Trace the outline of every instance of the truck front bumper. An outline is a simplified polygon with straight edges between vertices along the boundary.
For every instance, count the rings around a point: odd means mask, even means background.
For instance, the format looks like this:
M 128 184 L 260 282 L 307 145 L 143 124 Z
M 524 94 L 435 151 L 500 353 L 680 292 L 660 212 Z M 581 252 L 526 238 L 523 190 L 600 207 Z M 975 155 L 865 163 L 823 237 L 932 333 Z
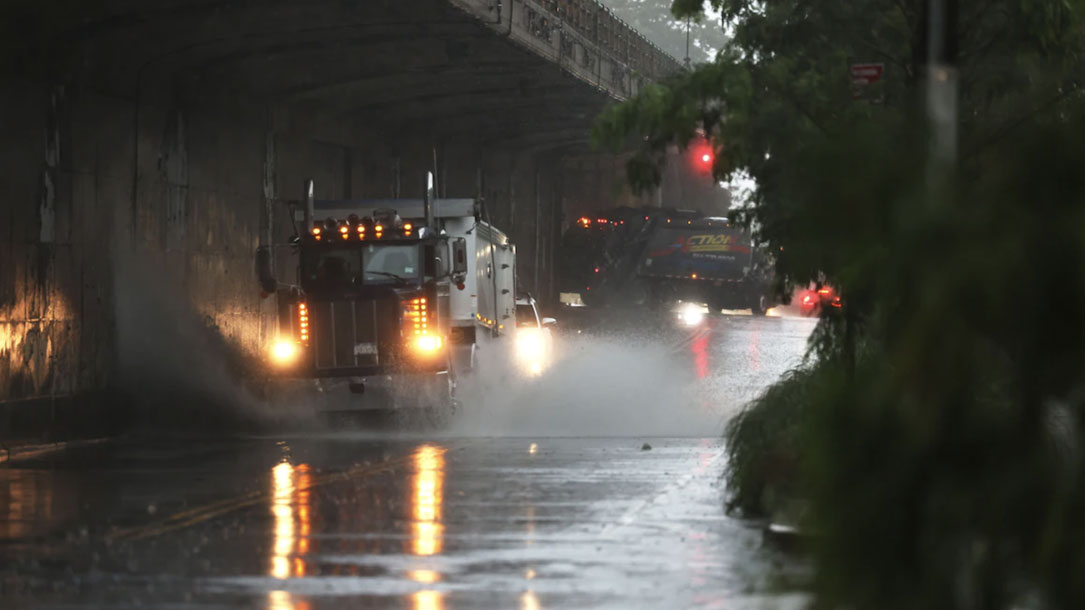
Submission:
M 297 377 L 272 379 L 268 381 L 267 395 L 269 399 L 295 406 L 300 410 L 322 412 L 444 408 L 450 406 L 454 395 L 455 383 L 446 369 L 442 371 L 416 372 L 362 376 L 345 376 L 301 378 Z

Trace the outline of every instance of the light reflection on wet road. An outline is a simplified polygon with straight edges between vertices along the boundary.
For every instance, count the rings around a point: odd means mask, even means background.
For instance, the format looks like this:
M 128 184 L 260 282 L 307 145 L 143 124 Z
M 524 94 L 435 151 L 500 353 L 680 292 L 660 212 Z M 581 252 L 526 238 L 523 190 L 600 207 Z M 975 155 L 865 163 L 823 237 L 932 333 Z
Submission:
M 515 438 L 456 436 L 411 437 L 375 431 L 235 440 L 128 440 L 0 469 L 0 607 L 230 607 L 290 610 L 357 608 L 521 608 L 747 608 L 799 606 L 803 597 L 774 588 L 786 560 L 763 546 L 759 526 L 723 515 L 720 479 L 726 455 L 716 433 L 677 437 L 579 437 L 574 429 L 567 436 L 526 435 Z M 727 416 L 801 357 L 811 320 L 724 317 L 705 332 L 690 332 L 672 356 L 689 368 L 702 401 Z

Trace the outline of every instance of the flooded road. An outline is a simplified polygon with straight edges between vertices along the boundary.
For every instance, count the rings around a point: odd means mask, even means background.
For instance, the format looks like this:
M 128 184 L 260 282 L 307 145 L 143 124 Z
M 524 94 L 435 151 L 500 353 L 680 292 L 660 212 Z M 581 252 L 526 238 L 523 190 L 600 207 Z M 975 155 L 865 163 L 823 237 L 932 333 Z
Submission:
M 724 516 L 721 479 L 726 457 L 719 433 L 728 415 L 800 359 L 813 322 L 808 319 L 732 317 L 716 318 L 709 327 L 668 336 L 662 349 L 595 344 L 575 350 L 530 388 L 469 404 L 450 430 L 438 435 L 336 431 L 211 440 L 131 438 L 0 468 L 0 607 L 264 608 L 274 610 L 332 608 L 749 608 L 798 606 L 804 599 L 786 586 L 792 561 L 762 544 L 761 525 Z M 649 370 L 635 370 L 636 362 L 657 356 L 676 366 L 657 377 Z M 611 356 L 600 363 L 599 349 Z

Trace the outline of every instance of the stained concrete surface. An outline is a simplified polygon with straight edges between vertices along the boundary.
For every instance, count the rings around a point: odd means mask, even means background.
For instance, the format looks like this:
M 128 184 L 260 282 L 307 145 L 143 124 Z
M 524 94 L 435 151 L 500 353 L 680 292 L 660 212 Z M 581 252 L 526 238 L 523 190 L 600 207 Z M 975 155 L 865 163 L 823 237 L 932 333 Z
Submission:
M 132 438 L 0 469 L 0 605 L 6 608 L 261 608 L 274 609 L 358 608 L 774 608 L 798 606 L 806 599 L 793 585 L 803 566 L 763 545 L 760 525 L 724 515 L 721 476 L 726 458 L 718 427 L 741 405 L 801 358 L 812 320 L 726 316 L 701 329 L 668 331 L 621 347 L 601 339 L 564 355 L 569 369 L 558 363 L 529 389 L 537 400 L 465 405 L 460 421 L 445 433 L 405 434 L 393 430 L 298 432 L 230 439 Z M 644 389 L 654 385 L 678 391 L 673 402 L 660 402 Z M 633 368 L 635 361 L 663 357 L 676 367 Z M 499 416 L 496 409 L 528 409 L 537 416 Z M 588 396 L 586 384 L 592 379 L 607 390 Z M 683 422 L 666 430 L 660 421 Z M 537 415 L 550 406 L 551 417 Z

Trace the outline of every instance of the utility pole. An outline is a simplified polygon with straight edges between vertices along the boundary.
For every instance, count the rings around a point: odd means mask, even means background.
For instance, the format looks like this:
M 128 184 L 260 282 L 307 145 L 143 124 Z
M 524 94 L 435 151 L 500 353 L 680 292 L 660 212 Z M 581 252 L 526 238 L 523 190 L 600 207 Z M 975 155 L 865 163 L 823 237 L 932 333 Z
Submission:
M 684 63 L 687 70 L 691 68 L 690 47 L 690 39 L 691 21 L 691 17 L 687 15 L 686 50 Z
M 955 166 L 957 157 L 958 74 L 956 69 L 957 43 L 956 38 L 958 7 L 958 0 L 926 0 L 926 49 L 927 53 L 926 72 L 926 107 L 931 140 L 932 168 L 950 170 Z

